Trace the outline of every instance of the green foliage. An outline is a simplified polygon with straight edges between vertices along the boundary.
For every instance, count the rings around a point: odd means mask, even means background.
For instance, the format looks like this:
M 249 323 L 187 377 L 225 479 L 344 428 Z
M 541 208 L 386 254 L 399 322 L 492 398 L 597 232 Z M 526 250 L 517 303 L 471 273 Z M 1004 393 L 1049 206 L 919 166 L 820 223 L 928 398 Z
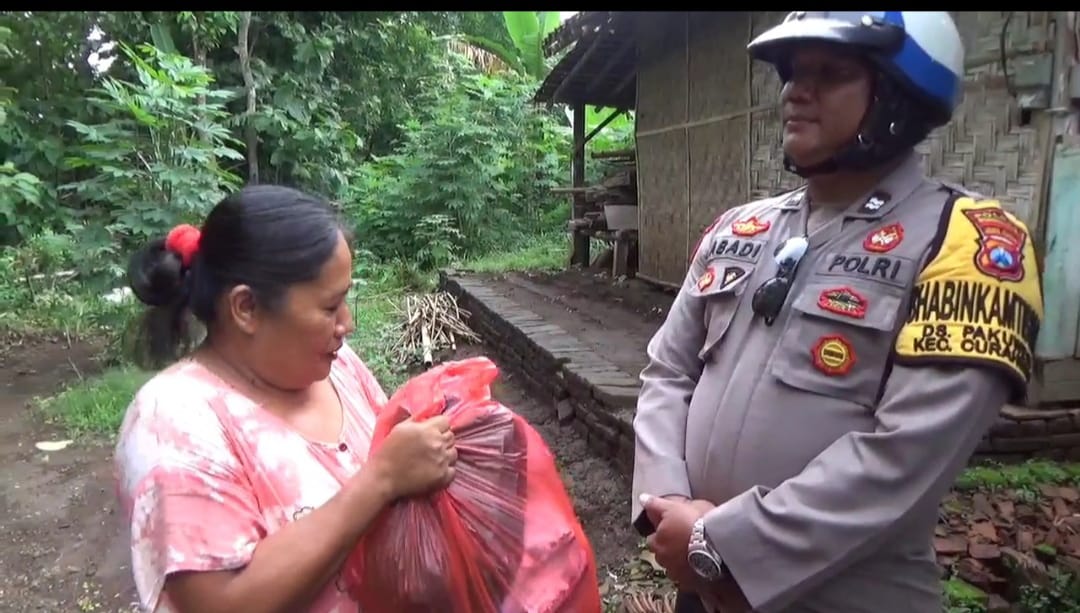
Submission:
M 1020 608 L 1027 613 L 1080 613 L 1080 580 L 1071 572 L 1052 566 L 1050 573 L 1050 580 L 1049 585 L 1025 585 L 1020 588 Z
M 43 203 L 43 185 L 39 178 L 31 174 L 18 171 L 12 162 L 5 162 L 0 167 L 0 224 L 6 225 L 15 229 L 20 237 L 28 237 L 38 228 L 35 222 L 51 215 Z
M 532 85 L 525 79 L 491 77 L 479 73 L 456 57 L 447 67 L 456 78 L 439 97 L 437 103 L 404 125 L 404 139 L 399 151 L 364 164 L 343 206 L 356 221 L 358 242 L 382 260 L 408 259 L 423 269 L 444 265 L 457 257 L 473 257 L 510 244 L 551 225 L 550 213 L 560 202 L 549 193 L 568 166 L 569 141 L 567 131 L 552 117 L 528 105 Z
M 942 588 L 946 613 L 985 613 L 987 596 L 983 591 L 958 578 L 942 581 Z
M 38 401 L 39 408 L 53 421 L 61 423 L 72 436 L 88 434 L 110 436 L 118 431 L 127 408 L 138 389 L 148 380 L 151 374 L 131 368 L 117 367 L 91 379 L 80 380 L 54 396 Z
M 197 221 L 229 191 L 239 186 L 241 179 L 221 162 L 244 160 L 224 122 L 230 117 L 224 107 L 233 94 L 213 88 L 213 74 L 182 56 L 166 53 L 148 45 L 141 45 L 137 52 L 122 44 L 125 55 L 136 65 L 138 83 L 109 78 L 87 100 L 98 110 L 103 121 L 94 125 L 73 120 L 67 123 L 81 135 L 82 143 L 64 159 L 69 169 L 89 171 L 87 178 L 62 186 L 77 193 L 83 201 L 99 207 L 98 214 L 109 220 L 105 224 L 129 237 L 145 240 L 182 221 Z
M 246 180 L 247 128 L 255 129 L 260 180 L 297 186 L 335 201 L 357 229 L 358 332 L 376 365 L 391 310 L 387 301 L 406 286 L 430 288 L 433 267 L 469 261 L 486 268 L 562 265 L 566 239 L 561 230 L 569 215 L 567 198 L 551 196 L 550 188 L 568 182 L 570 132 L 564 112 L 536 108 L 531 102 L 544 61 L 539 44 L 556 24 L 555 14 L 484 12 L 253 12 L 247 45 L 255 87 L 255 111 L 249 115 L 238 50 L 240 13 L 229 11 L 71 12 L 0 12 L 0 310 L 0 328 L 53 328 L 77 337 L 109 329 L 116 344 L 137 303 L 104 297 L 123 284 L 127 258 L 133 249 L 181 221 L 198 223 L 215 203 Z M 484 38 L 521 56 L 522 73 L 483 74 L 451 50 L 443 36 Z M 621 136 L 609 126 L 590 147 L 612 146 Z M 394 377 L 393 364 L 378 366 Z M 508 22 L 530 26 L 509 30 Z
M 993 463 L 970 467 L 963 472 L 956 483 L 956 488 L 962 490 L 980 489 L 991 490 L 1013 489 L 1018 490 L 1032 490 L 1041 484 L 1066 485 L 1080 485 L 1080 464 L 1055 462 L 1046 460 L 1030 460 L 1019 464 L 1005 465 Z

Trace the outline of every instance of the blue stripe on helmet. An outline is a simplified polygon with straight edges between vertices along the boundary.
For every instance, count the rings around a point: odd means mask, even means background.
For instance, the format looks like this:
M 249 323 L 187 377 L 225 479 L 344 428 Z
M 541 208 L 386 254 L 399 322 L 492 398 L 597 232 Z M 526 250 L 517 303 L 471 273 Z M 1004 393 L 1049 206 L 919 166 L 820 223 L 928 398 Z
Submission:
M 885 11 L 883 19 L 886 23 L 894 24 L 903 27 L 904 25 L 903 13 L 900 11 Z
M 891 59 L 902 72 L 906 74 L 913 84 L 920 88 L 928 95 L 937 100 L 947 108 L 952 109 L 956 103 L 961 89 L 961 77 L 955 74 L 945 66 L 935 60 L 919 45 L 910 36 L 906 34 L 903 48 Z

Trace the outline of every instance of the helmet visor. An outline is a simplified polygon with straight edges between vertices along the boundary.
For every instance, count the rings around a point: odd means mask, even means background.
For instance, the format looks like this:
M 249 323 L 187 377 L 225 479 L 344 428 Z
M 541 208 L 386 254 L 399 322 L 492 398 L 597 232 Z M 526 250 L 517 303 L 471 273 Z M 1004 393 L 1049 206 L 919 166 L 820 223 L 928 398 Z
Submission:
M 893 53 L 900 49 L 904 40 L 904 32 L 901 27 L 885 21 L 883 12 L 820 12 L 800 11 L 789 14 L 784 22 L 766 31 L 751 42 L 748 48 L 754 58 L 777 64 L 785 60 L 791 46 L 800 43 L 821 42 L 853 46 L 884 53 Z

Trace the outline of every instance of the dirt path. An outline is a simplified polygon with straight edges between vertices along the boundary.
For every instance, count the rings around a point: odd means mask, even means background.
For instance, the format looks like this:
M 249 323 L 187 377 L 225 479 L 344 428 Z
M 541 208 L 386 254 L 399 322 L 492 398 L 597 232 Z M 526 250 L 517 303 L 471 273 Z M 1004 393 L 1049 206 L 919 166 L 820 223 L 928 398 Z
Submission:
M 59 428 L 44 424 L 26 405 L 34 396 L 54 393 L 66 382 L 93 372 L 95 347 L 77 345 L 69 349 L 65 343 L 38 339 L 14 344 L 5 338 L 0 356 L 0 465 L 5 466 L 0 482 L 0 575 L 0 609 L 10 613 L 38 611 L 90 611 L 110 613 L 130 610 L 134 595 L 128 564 L 127 544 L 121 532 L 112 485 L 109 445 L 98 442 L 81 440 L 61 451 L 46 453 L 34 448 L 37 441 L 65 438 Z

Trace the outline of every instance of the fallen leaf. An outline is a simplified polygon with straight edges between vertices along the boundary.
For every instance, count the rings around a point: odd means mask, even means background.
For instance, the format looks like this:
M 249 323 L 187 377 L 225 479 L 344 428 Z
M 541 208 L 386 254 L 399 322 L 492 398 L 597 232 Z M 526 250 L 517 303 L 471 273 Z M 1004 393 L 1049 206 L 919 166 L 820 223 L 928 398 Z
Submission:
M 1017 549 L 1022 552 L 1029 552 L 1034 549 L 1035 543 L 1034 533 L 1029 528 L 1022 528 L 1017 535 Z
M 996 529 L 992 523 L 985 521 L 980 521 L 973 524 L 968 534 L 969 538 L 978 537 L 990 542 L 991 543 L 999 543 L 999 537 Z
M 1039 491 L 1047 498 L 1053 498 L 1059 495 L 1058 491 L 1059 489 L 1057 486 L 1044 484 L 1038 486 Z
M 1046 572 L 1046 566 L 1032 555 L 1026 554 L 1009 547 L 1001 547 L 1000 552 L 1007 565 L 1012 568 L 1028 571 Z
M 989 560 L 999 558 L 1001 554 L 998 546 L 990 544 L 971 543 L 968 550 L 970 555 L 974 558 L 980 560 Z
M 981 562 L 971 558 L 965 558 L 960 561 L 957 566 L 957 574 L 960 578 L 985 591 L 991 591 L 994 584 L 1005 583 L 1004 579 L 996 575 L 991 571 Z
M 1003 499 L 997 501 L 997 506 L 1001 517 L 1011 523 L 1015 518 L 1015 505 L 1011 500 Z
M 1024 504 L 1016 505 L 1016 514 L 1018 521 L 1029 524 L 1029 525 L 1033 523 L 1035 519 L 1035 511 L 1031 506 Z
M 1058 490 L 1058 495 L 1071 503 L 1074 503 L 1080 501 L 1080 493 L 1077 489 L 1069 487 L 1060 487 Z
M 966 539 L 961 536 L 951 536 L 953 537 L 943 538 L 938 537 L 934 538 L 934 548 L 937 553 L 945 555 L 949 555 L 961 553 L 968 550 L 968 545 Z
M 1044 503 L 1040 503 L 1039 506 L 1041 512 L 1044 518 L 1052 522 L 1053 522 L 1054 518 L 1054 513 L 1052 507 L 1049 505 Z
M 1065 568 L 1074 575 L 1080 576 L 1080 560 L 1072 556 L 1063 556 L 1058 559 L 1057 563 Z
M 1071 516 L 1072 513 L 1067 504 L 1063 498 L 1054 498 L 1052 503 L 1055 516 L 1055 521 Z
M 1009 613 L 1012 609 L 1010 603 L 1001 596 L 995 593 L 990 593 L 986 607 L 986 613 Z
M 36 448 L 42 451 L 51 452 L 59 451 L 64 449 L 74 442 L 71 440 L 64 440 L 60 441 L 41 441 L 34 444 Z
M 1063 545 L 1067 541 L 1056 528 L 1050 528 L 1042 538 L 1038 540 L 1040 544 L 1036 548 L 1043 546 L 1051 547 L 1055 549 Z
M 993 507 L 985 494 L 977 493 L 972 496 L 972 503 L 975 513 L 987 519 L 993 517 L 994 513 Z

